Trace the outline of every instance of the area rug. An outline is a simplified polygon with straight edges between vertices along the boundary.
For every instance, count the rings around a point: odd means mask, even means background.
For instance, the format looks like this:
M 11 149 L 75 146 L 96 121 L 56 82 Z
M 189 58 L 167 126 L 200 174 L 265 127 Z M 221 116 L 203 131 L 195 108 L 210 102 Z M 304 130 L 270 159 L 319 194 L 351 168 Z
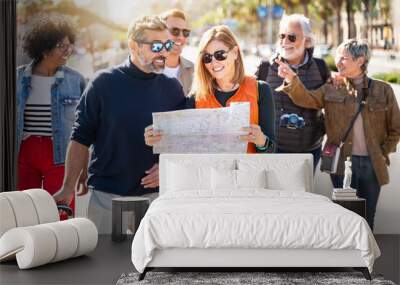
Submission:
M 380 275 L 372 275 L 373 281 L 366 280 L 361 272 L 151 272 L 147 273 L 144 280 L 138 281 L 139 273 L 132 273 L 122 274 L 116 284 L 119 285 L 136 285 L 155 284 L 164 285 L 162 284 L 177 285 L 195 284 L 232 285 L 263 284 L 270 285 L 292 285 L 305 284 L 309 285 L 313 284 L 320 285 L 359 285 L 357 284 L 397 285 L 391 281 L 386 280 Z

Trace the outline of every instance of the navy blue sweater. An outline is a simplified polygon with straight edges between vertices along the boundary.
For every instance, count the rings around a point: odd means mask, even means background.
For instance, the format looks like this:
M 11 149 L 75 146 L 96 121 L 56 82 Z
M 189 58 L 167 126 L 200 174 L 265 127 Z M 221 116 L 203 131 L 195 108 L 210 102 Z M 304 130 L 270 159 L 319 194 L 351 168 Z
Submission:
M 97 190 L 125 196 L 130 195 L 138 195 L 158 191 L 158 188 L 141 188 L 140 181 L 146 175 L 145 171 L 151 168 L 158 160 L 158 155 L 152 154 L 152 148 L 145 145 L 144 138 L 144 128 L 152 123 L 152 112 L 161 112 L 181 109 L 185 107 L 185 97 L 181 86 L 177 80 L 169 78 L 161 74 L 145 73 L 140 70 L 128 59 L 125 63 L 114 68 L 100 71 L 88 85 L 83 94 L 77 108 L 77 118 L 74 124 L 71 139 L 86 146 L 94 145 L 90 161 L 88 186 Z

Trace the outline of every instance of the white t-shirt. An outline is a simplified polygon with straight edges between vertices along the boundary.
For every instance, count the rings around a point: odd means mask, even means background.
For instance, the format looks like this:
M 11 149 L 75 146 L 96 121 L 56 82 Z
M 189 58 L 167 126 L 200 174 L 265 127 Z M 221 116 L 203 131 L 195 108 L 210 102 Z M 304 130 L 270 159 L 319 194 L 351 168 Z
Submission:
M 180 65 L 179 67 L 179 65 L 176 67 L 172 68 L 165 66 L 164 69 L 163 73 L 168 77 L 173 78 L 178 78 L 179 72 Z
M 24 121 L 23 138 L 25 139 L 31 135 L 44 136 L 52 136 L 51 104 L 51 87 L 55 81 L 55 77 L 49 77 L 34 75 L 32 75 L 31 84 L 32 87 L 30 95 L 27 99 L 24 111 Z

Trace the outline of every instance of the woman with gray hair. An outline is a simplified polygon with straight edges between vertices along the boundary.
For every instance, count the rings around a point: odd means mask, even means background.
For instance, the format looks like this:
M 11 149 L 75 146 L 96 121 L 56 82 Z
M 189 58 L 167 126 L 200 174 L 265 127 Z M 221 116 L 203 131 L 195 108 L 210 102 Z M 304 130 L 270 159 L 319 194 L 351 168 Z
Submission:
M 326 117 L 325 124 L 327 136 L 327 143 L 342 146 L 336 173 L 331 177 L 335 188 L 343 187 L 344 162 L 347 157 L 351 157 L 352 165 L 352 177 L 351 186 L 356 189 L 359 197 L 366 199 L 367 209 L 367 221 L 373 230 L 374 217 L 381 186 L 389 182 L 388 170 L 389 160 L 389 153 L 394 152 L 400 137 L 400 111 L 393 90 L 390 85 L 384 82 L 367 77 L 367 68 L 370 57 L 370 52 L 367 42 L 351 39 L 341 44 L 337 49 L 335 60 L 339 75 L 344 78 L 344 84 L 337 89 L 332 84 L 326 84 L 314 91 L 307 90 L 289 65 L 279 60 L 275 60 L 279 67 L 278 73 L 284 80 L 284 84 L 277 89 L 284 92 L 298 105 L 309 108 L 324 109 Z M 346 139 L 346 129 L 350 130 Z

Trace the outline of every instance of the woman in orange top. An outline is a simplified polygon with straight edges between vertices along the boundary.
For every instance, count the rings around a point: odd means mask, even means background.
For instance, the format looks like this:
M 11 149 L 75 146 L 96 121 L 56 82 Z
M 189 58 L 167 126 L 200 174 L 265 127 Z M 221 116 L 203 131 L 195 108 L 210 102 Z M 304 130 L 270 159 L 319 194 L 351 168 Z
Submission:
M 204 33 L 199 45 L 199 55 L 195 64 L 195 69 L 194 80 L 190 97 L 187 104 L 187 108 L 214 108 L 227 107 L 233 102 L 250 102 L 250 120 L 249 125 L 241 129 L 249 134 L 240 136 L 240 139 L 248 142 L 247 153 L 266 152 L 273 152 L 275 139 L 274 104 L 270 89 L 268 84 L 262 81 L 257 81 L 255 77 L 245 75 L 242 53 L 235 37 L 228 27 L 223 25 L 213 27 Z M 152 146 L 159 142 L 162 137 L 162 133 L 154 131 L 151 125 L 145 129 L 145 141 L 147 145 Z
M 202 37 L 199 48 L 200 52 L 195 67 L 195 77 L 194 84 L 192 89 L 194 94 L 195 108 L 216 108 L 229 106 L 233 102 L 250 102 L 250 126 L 242 129 L 250 134 L 241 137 L 241 139 L 249 142 L 247 152 L 250 153 L 272 151 L 275 137 L 273 112 L 273 102 L 270 89 L 266 83 L 257 81 L 256 78 L 245 75 L 242 53 L 235 37 L 231 31 L 227 26 L 215 26 L 206 32 Z

